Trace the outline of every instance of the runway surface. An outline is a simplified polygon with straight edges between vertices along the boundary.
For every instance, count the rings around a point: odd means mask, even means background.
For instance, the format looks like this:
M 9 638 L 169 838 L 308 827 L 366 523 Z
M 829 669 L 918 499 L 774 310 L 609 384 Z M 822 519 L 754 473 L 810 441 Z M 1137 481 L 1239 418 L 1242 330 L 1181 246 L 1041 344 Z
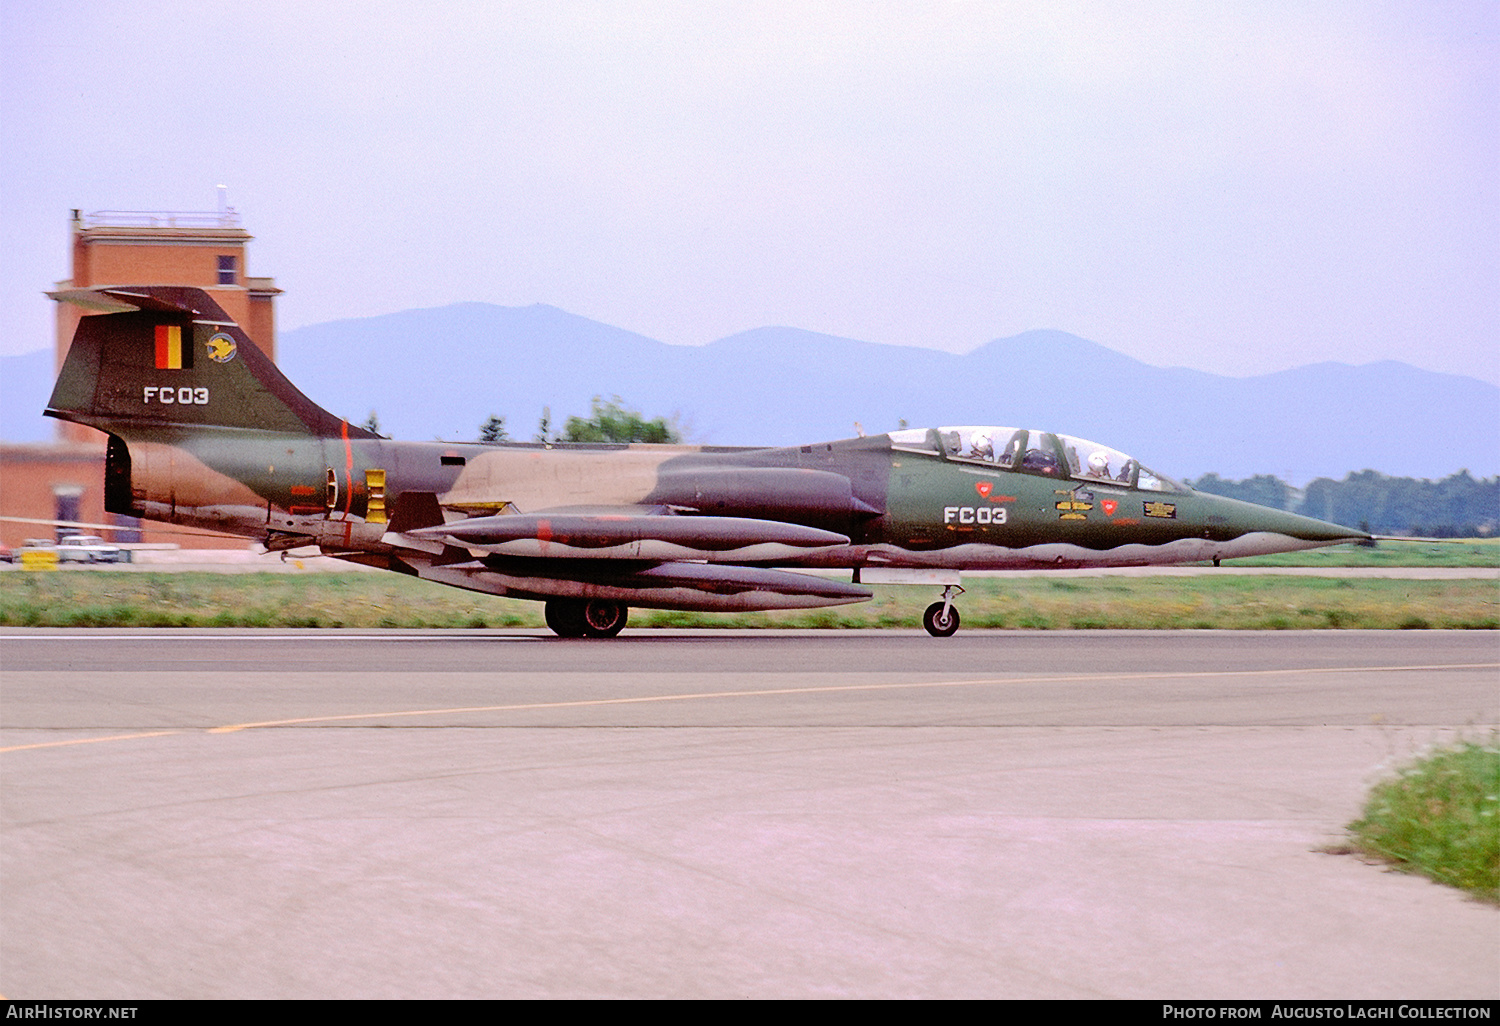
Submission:
M 0 992 L 7 997 L 747 997 L 1500 998 L 1500 913 L 1440 886 L 1321 851 L 1359 811 L 1369 785 L 1427 745 L 1500 724 L 1500 639 L 1492 632 L 966 632 L 941 642 L 911 631 L 628 631 L 614 642 L 563 641 L 535 632 L 8 631 L 0 639 Z

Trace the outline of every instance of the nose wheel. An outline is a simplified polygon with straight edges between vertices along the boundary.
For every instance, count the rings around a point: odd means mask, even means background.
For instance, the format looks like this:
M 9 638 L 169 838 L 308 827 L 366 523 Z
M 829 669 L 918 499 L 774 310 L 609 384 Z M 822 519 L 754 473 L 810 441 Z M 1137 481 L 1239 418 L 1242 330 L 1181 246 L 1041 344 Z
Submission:
M 960 617 L 957 609 L 952 606 L 954 596 L 963 592 L 961 587 L 951 585 L 944 588 L 942 600 L 934 603 L 927 608 L 923 616 L 923 626 L 930 635 L 936 637 L 950 637 L 959 629 Z

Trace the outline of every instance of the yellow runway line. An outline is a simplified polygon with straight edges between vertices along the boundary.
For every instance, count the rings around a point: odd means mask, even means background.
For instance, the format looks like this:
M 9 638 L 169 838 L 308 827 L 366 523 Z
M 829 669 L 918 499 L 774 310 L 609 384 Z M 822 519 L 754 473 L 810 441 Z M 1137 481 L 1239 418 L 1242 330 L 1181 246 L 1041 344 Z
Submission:
M 36 749 L 145 738 L 157 737 L 182 733 L 180 729 L 151 732 L 46 742 L 0 748 L 0 753 Z
M 1208 671 L 1173 673 L 1100 674 L 1039 677 L 986 678 L 970 680 L 815 686 L 646 696 L 533 703 L 343 714 L 245 723 L 210 728 L 209 733 L 225 733 L 258 728 L 389 718 L 463 714 L 486 712 L 525 711 L 750 697 L 975 686 L 1022 683 L 1071 683 L 1091 681 L 1125 681 L 1176 678 L 1183 679 L 1367 672 L 1405 672 L 1425 670 L 1497 668 L 1500 663 L 1446 664 L 1401 666 L 1297 668 L 1278 670 Z

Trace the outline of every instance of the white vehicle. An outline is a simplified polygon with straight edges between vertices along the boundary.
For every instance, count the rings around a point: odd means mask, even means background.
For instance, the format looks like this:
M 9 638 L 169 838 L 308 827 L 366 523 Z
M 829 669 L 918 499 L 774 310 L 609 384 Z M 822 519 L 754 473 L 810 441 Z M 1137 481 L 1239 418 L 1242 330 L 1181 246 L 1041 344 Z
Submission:
M 70 535 L 62 538 L 57 546 L 58 562 L 80 562 L 89 563 L 106 562 L 113 563 L 121 561 L 121 549 L 108 543 L 98 536 L 80 535 Z

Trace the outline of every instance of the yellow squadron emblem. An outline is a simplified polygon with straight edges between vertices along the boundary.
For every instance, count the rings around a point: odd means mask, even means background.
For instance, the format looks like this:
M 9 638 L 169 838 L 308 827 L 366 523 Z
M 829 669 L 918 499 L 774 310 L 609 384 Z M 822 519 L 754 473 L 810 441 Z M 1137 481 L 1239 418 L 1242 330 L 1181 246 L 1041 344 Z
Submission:
M 208 339 L 206 344 L 207 354 L 210 359 L 218 363 L 226 363 L 234 359 L 237 347 L 234 339 L 226 333 L 218 332 Z

